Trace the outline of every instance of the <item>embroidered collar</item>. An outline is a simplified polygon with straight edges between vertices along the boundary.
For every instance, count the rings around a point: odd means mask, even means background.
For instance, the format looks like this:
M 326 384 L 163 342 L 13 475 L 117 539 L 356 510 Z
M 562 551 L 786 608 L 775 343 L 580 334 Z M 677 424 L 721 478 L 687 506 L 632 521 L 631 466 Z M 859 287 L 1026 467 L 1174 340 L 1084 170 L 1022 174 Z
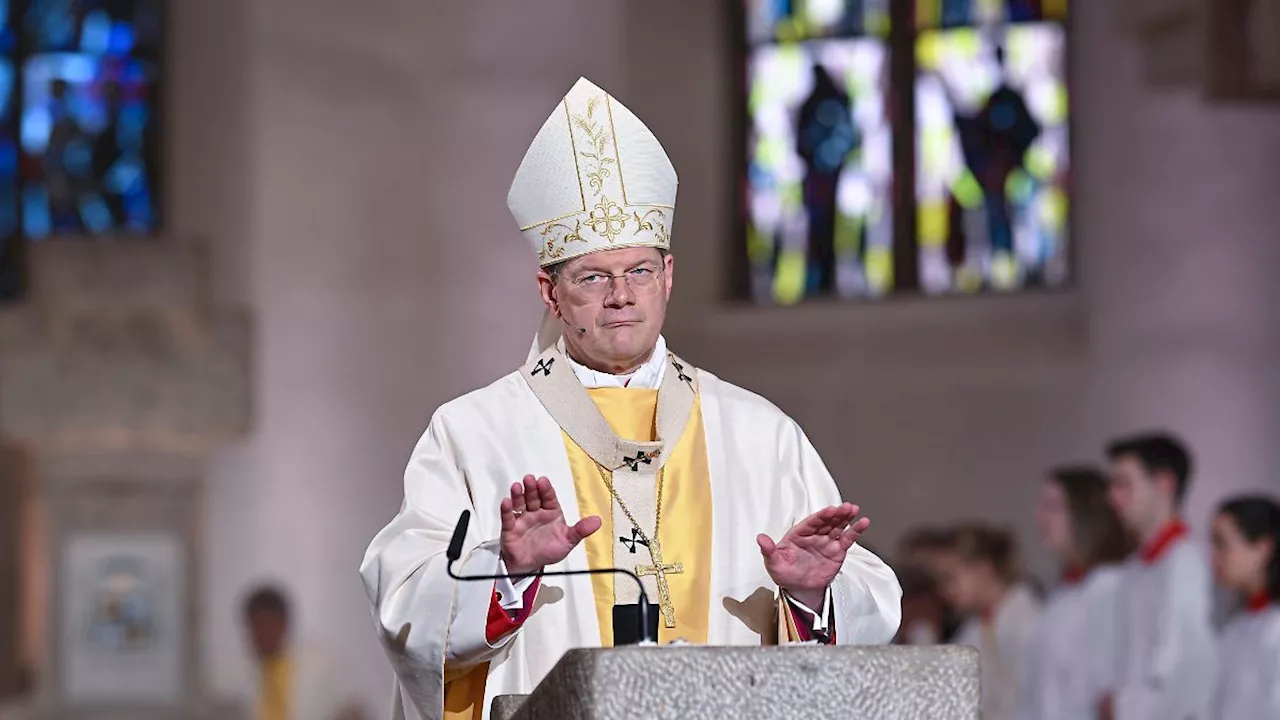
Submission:
M 569 356 L 561 339 L 558 344 L 559 349 L 565 356 L 576 377 L 586 388 L 613 387 L 624 387 L 642 389 L 655 389 L 660 387 L 666 366 L 667 346 L 664 338 L 660 334 L 652 354 L 648 360 L 633 372 L 625 375 L 615 375 L 594 370 L 579 363 Z
M 1147 564 L 1152 564 L 1158 561 L 1176 542 L 1189 534 L 1189 528 L 1183 520 L 1179 518 L 1170 522 L 1154 535 L 1150 541 L 1141 549 L 1140 556 L 1143 562 Z
M 1267 609 L 1272 603 L 1272 599 L 1265 591 L 1261 591 L 1254 594 L 1249 597 L 1246 606 L 1249 612 L 1254 613 L 1259 613 Z

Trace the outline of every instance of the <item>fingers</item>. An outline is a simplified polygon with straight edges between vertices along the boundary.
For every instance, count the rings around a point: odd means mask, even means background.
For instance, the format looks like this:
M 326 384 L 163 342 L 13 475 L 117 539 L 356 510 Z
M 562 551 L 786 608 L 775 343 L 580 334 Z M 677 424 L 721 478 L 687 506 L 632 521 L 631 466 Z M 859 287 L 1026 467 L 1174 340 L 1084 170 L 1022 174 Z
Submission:
M 870 518 L 862 517 L 842 532 L 838 539 L 843 549 L 847 551 L 860 537 L 869 528 L 870 522 Z
M 510 496 L 512 503 L 512 511 L 523 513 L 528 509 L 525 494 L 525 485 L 522 483 L 514 483 L 512 486 Z M 531 480 L 533 476 L 526 476 L 525 481 Z
M 575 545 L 583 539 L 588 536 L 599 530 L 602 525 L 602 519 L 598 516 L 589 516 L 580 520 L 571 529 L 572 540 Z
M 540 504 L 543 509 L 552 510 L 556 510 L 560 509 L 552 483 L 545 477 L 539 477 L 536 482 L 537 492 Z
M 504 498 L 500 504 L 500 512 L 501 528 L 503 532 L 509 532 L 514 529 L 515 521 L 511 498 Z
M 541 509 L 541 500 L 536 479 L 531 475 L 526 475 L 523 481 L 523 492 L 527 511 L 532 512 Z
M 766 557 L 770 557 L 776 550 L 776 545 L 772 539 L 766 534 L 759 534 L 756 538 L 762 554 Z
M 837 538 L 854 519 L 859 511 L 859 506 L 847 503 L 837 506 L 830 506 L 822 509 L 810 515 L 795 526 L 791 531 L 797 536 L 825 536 Z

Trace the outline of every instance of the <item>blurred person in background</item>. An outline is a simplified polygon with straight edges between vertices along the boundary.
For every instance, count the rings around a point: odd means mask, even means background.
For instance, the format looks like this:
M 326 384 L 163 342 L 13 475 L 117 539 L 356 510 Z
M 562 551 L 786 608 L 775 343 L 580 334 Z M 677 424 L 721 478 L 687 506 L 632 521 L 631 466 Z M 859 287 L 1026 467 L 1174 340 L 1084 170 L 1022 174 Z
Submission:
M 922 568 L 911 566 L 895 568 L 902 590 L 902 619 L 898 633 L 893 640 L 894 645 L 934 645 L 943 643 L 948 621 L 949 607 L 941 594 L 934 576 Z
M 1180 514 L 1191 478 L 1191 456 L 1182 441 L 1166 433 L 1146 433 L 1114 440 L 1106 450 L 1110 461 L 1109 498 L 1127 528 L 1140 544 L 1139 552 L 1126 563 L 1118 595 L 1118 623 L 1111 652 L 1112 684 L 1099 706 L 1103 720 L 1175 720 L 1208 718 L 1216 669 L 1210 572 L 1203 550 L 1190 539 L 1190 529 Z
M 927 645 L 950 642 L 960 626 L 960 616 L 941 593 L 937 560 L 948 547 L 949 533 L 946 529 L 933 527 L 919 527 L 908 531 L 900 540 L 896 549 L 895 569 L 900 572 L 900 582 L 903 586 L 903 618 L 895 644 Z
M 343 691 L 342 676 L 324 654 L 312 649 L 302 649 L 291 641 L 291 612 L 289 603 L 282 590 L 269 586 L 261 586 L 250 592 L 243 605 L 243 615 L 255 660 L 256 682 L 246 682 L 245 696 L 252 699 L 253 720 L 359 720 L 365 716 Z
M 1100 470 L 1089 467 L 1068 467 L 1050 471 L 1036 508 L 1036 519 L 1042 544 L 1058 562 L 1061 572 L 1059 585 L 1050 593 L 1036 638 L 1022 717 L 1026 720 L 1093 720 L 1102 694 L 1110 687 L 1109 666 L 1095 661 L 1109 650 L 1116 627 L 1116 592 L 1122 576 L 1121 564 L 1131 551 L 1133 543 L 1108 499 L 1108 481 Z
M 1242 611 L 1227 623 L 1219 640 L 1219 664 L 1213 718 L 1217 720 L 1254 720 L 1280 718 L 1280 606 L 1280 504 L 1268 497 L 1246 496 L 1230 499 L 1221 505 L 1213 521 L 1212 534 L 1212 568 L 1217 581 L 1221 586 L 1238 594 L 1242 602 Z
M 954 607 L 966 617 L 952 643 L 977 647 L 981 657 L 981 707 L 983 720 L 1011 720 L 1017 716 L 1027 679 L 1026 669 L 1041 616 L 1040 603 L 1025 582 L 1016 542 L 1009 531 L 973 523 L 958 526 L 951 534 L 947 549 L 938 558 L 943 594 Z

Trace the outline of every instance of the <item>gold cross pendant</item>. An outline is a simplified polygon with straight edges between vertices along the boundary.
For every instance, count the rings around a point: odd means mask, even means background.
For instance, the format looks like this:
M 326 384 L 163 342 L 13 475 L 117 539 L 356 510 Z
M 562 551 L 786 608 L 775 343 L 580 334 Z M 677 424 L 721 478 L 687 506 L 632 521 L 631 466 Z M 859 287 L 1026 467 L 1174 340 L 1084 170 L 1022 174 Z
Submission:
M 683 573 L 683 563 L 662 564 L 661 551 L 655 540 L 654 546 L 650 548 L 654 565 L 636 566 L 636 572 L 639 577 L 656 576 L 660 601 L 660 610 L 667 628 L 672 628 L 676 627 L 675 613 L 666 576 L 668 574 L 678 574 Z

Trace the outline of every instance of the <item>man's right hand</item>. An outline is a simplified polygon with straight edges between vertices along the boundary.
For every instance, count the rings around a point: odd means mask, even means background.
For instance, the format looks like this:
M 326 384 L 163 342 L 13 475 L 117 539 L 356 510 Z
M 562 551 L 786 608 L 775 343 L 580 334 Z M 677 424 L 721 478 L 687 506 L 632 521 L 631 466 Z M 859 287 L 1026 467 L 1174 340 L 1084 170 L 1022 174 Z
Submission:
M 572 526 L 567 525 L 550 481 L 544 477 L 535 479 L 533 475 L 526 475 L 521 483 L 512 484 L 510 496 L 501 502 L 501 556 L 508 573 L 515 575 L 533 575 L 546 566 L 563 560 L 581 540 L 598 530 L 603 522 L 597 515 L 584 518 Z

